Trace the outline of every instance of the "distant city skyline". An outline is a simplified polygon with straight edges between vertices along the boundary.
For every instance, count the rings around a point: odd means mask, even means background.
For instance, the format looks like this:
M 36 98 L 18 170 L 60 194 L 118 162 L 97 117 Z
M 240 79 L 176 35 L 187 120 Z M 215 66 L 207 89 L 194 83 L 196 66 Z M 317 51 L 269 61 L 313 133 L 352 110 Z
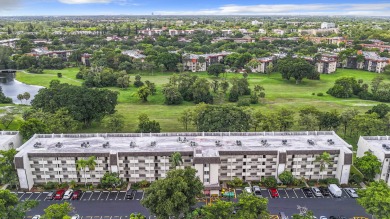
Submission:
M 378 1 L 346 0 L 342 2 L 334 0 L 322 1 L 297 0 L 293 2 L 286 0 L 266 0 L 262 1 L 254 0 L 215 0 L 211 1 L 207 0 L 189 1 L 167 0 L 65 0 L 0 0 L 0 16 L 49 15 L 152 15 L 150 14 L 159 15 L 317 15 L 321 16 L 328 15 L 335 15 L 376 16 L 390 16 L 390 2 Z

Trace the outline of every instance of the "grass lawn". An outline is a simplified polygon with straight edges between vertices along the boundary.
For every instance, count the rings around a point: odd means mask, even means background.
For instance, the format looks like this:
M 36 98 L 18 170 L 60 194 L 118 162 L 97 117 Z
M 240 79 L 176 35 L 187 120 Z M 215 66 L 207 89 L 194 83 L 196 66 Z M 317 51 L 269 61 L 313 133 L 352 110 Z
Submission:
M 265 89 L 266 97 L 262 104 L 252 105 L 255 110 L 270 111 L 280 107 L 285 107 L 290 109 L 297 110 L 303 106 L 311 105 L 315 106 L 321 110 L 328 110 L 335 109 L 341 112 L 345 109 L 350 107 L 354 107 L 361 111 L 366 111 L 380 102 L 375 101 L 361 100 L 357 98 L 343 99 L 335 98 L 327 94 L 326 91 L 333 86 L 335 80 L 341 77 L 348 76 L 352 76 L 358 79 L 363 79 L 365 83 L 370 84 L 371 80 L 379 74 L 375 73 L 357 70 L 343 69 L 338 69 L 336 73 L 327 75 L 325 74 L 321 75 L 321 80 L 303 80 L 301 84 L 296 85 L 294 80 L 287 81 L 282 79 L 280 73 L 274 73 L 270 76 L 262 74 L 250 74 L 248 78 L 251 88 L 258 84 L 262 85 Z M 148 80 L 156 84 L 157 90 L 157 94 L 149 97 L 148 102 L 144 103 L 140 101 L 137 95 L 137 89 L 133 85 L 127 89 L 113 88 L 108 88 L 119 92 L 117 111 L 125 117 L 126 123 L 125 128 L 122 132 L 134 132 L 138 123 L 137 118 L 140 113 L 145 113 L 152 119 L 157 120 L 160 124 L 163 132 L 185 131 L 182 126 L 177 120 L 178 115 L 185 109 L 194 108 L 195 104 L 186 102 L 179 106 L 170 106 L 164 105 L 164 97 L 161 92 L 163 85 L 167 83 L 172 73 L 141 73 L 142 81 Z M 77 85 L 81 85 L 82 81 L 75 78 L 79 68 L 69 68 L 62 70 L 45 70 L 43 74 L 29 74 L 18 71 L 16 79 L 24 83 L 44 86 L 48 86 L 51 80 L 58 79 L 62 82 Z M 95 124 L 90 128 L 82 131 L 84 132 L 106 132 L 107 130 L 99 124 Z M 203 78 L 221 80 L 222 75 L 218 78 L 212 77 L 203 72 L 201 73 L 191 73 Z M 230 73 L 225 76 L 228 80 L 235 77 L 242 77 L 241 74 Z M 62 72 L 63 78 L 57 78 L 57 72 Z M 135 74 L 132 74 L 130 79 L 133 84 Z M 321 92 L 325 96 L 317 96 L 316 94 Z M 390 78 L 386 77 L 385 82 L 390 82 Z M 194 127 L 190 127 L 190 131 L 194 131 Z

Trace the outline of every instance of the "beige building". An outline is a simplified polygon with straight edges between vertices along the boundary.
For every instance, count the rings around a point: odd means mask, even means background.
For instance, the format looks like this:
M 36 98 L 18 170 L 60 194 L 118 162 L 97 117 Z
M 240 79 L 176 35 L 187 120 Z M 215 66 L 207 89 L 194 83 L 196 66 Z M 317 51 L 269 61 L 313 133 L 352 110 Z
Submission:
M 369 151 L 373 153 L 379 160 L 382 164 L 381 171 L 381 173 L 376 175 L 376 180 L 382 179 L 383 180 L 390 186 L 390 136 L 361 136 L 358 142 L 358 146 L 357 157 L 362 157 L 366 151 Z
M 105 172 L 117 172 L 121 178 L 128 182 L 138 182 L 142 180 L 152 181 L 166 177 L 166 173 L 171 169 L 170 156 L 175 152 L 182 154 L 183 164 L 180 168 L 191 167 L 197 169 L 197 174 L 210 194 L 218 194 L 220 187 L 220 183 L 229 181 L 236 177 L 246 181 L 259 181 L 267 177 L 276 177 L 284 171 L 290 171 L 298 178 L 312 179 L 334 177 L 342 183 L 348 183 L 350 167 L 352 163 L 352 152 L 348 144 L 333 132 L 314 132 L 261 132 L 235 133 L 231 132 L 221 133 L 152 133 L 144 134 L 140 133 L 118 134 L 37 134 L 19 148 L 19 152 L 15 157 L 15 164 L 18 174 L 21 188 L 31 189 L 34 184 L 41 184 L 49 182 L 69 182 L 73 180 L 82 183 L 87 177 L 87 182 L 98 183 Z M 85 159 L 95 155 L 97 164 L 94 171 L 87 169 L 84 176 L 84 170 L 76 170 L 77 160 Z M 315 162 L 315 158 L 324 152 L 331 153 L 332 163 L 320 172 L 319 164 Z

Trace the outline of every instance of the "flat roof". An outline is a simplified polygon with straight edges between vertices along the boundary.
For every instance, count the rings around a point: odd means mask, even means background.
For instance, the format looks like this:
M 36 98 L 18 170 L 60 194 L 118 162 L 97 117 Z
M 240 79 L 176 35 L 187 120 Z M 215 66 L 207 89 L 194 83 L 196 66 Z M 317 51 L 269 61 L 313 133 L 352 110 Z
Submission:
M 2 148 L 1 145 L 2 145 L 12 139 L 12 138 L 20 132 L 17 131 L 0 131 L 0 150 L 2 150 L 6 148 Z
M 390 150 L 388 150 L 382 145 L 388 145 L 386 146 L 390 147 L 390 136 L 361 136 L 363 139 L 370 143 L 370 146 L 378 148 L 384 152 L 382 153 L 389 154 L 390 156 Z
M 334 151 L 345 150 L 350 152 L 351 146 L 348 144 L 332 131 L 326 132 L 231 132 L 216 132 L 168 133 L 127 133 L 87 134 L 37 134 L 19 148 L 19 155 L 49 153 L 55 154 L 62 153 L 88 153 L 149 152 L 189 152 L 196 157 L 218 157 L 220 152 L 227 151 L 231 152 L 248 151 L 287 151 L 291 150 L 296 151 L 323 151 L 330 150 Z M 88 147 L 81 147 L 82 143 Z M 108 147 L 102 146 L 109 143 Z

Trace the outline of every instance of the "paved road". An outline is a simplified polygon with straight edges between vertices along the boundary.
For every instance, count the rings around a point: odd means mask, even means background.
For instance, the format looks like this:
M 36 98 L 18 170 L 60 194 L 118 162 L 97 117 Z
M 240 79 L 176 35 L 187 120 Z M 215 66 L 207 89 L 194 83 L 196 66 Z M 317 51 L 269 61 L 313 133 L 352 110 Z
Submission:
M 355 199 L 352 198 L 343 190 L 342 198 L 326 197 L 314 197 L 310 198 L 305 196 L 301 189 L 278 189 L 279 198 L 271 198 L 268 190 L 262 189 L 261 194 L 269 199 L 269 209 L 271 214 L 278 214 L 281 210 L 289 216 L 298 212 L 297 205 L 306 207 L 314 212 L 317 217 L 322 216 L 329 216 L 334 215 L 338 216 L 343 215 L 349 218 L 357 216 L 360 217 L 369 217 L 361 206 L 357 204 Z M 125 199 L 125 192 L 112 192 L 104 191 L 102 192 L 85 192 L 79 200 L 65 200 L 71 203 L 75 209 L 73 214 L 79 214 L 84 219 L 120 219 L 128 217 L 131 213 L 138 212 L 143 214 L 149 216 L 148 210 L 139 203 L 144 197 L 143 191 L 137 191 L 133 200 L 129 200 Z M 27 200 L 38 200 L 40 203 L 38 207 L 29 211 L 26 218 L 30 218 L 34 215 L 38 214 L 42 215 L 45 208 L 54 203 L 61 203 L 66 201 L 64 200 L 59 201 L 51 200 L 46 200 L 47 193 L 17 193 L 18 197 L 20 201 Z M 233 199 L 232 201 L 238 201 Z M 197 203 L 200 205 L 203 203 Z M 236 192 L 240 193 L 241 191 Z

